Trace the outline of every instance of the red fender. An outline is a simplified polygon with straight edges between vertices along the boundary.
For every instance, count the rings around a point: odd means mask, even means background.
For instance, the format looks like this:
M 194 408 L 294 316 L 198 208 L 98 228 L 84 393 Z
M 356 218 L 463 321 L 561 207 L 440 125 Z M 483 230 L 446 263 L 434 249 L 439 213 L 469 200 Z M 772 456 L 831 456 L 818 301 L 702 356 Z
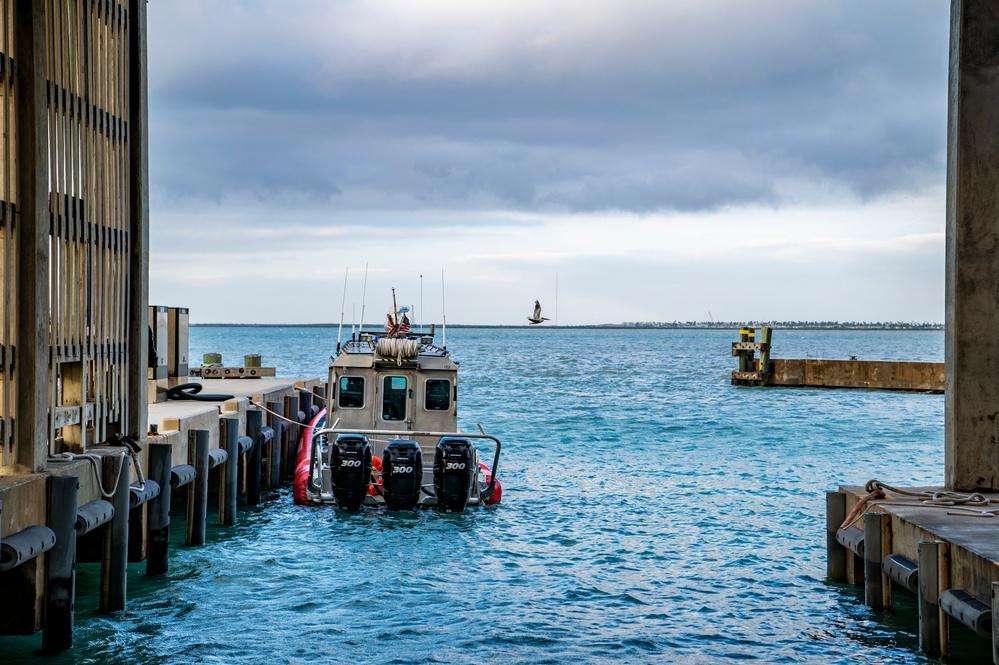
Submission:
M 313 443 L 313 434 L 316 424 L 325 414 L 327 410 L 323 409 L 309 422 L 302 434 L 296 462 L 293 490 L 294 502 L 301 505 L 310 504 L 307 495 L 307 489 Z
M 498 504 L 501 502 L 502 494 L 502 487 L 501 482 L 497 479 L 495 483 L 493 492 L 485 502 L 486 505 Z M 479 462 L 480 467 L 485 474 L 487 485 L 492 478 L 491 471 L 483 462 Z

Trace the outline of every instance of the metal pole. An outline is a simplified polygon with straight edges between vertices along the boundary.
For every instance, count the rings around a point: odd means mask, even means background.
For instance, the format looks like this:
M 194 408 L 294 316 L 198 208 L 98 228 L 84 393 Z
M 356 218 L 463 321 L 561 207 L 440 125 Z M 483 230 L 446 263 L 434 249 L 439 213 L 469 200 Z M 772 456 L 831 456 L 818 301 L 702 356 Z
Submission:
M 881 609 L 884 605 L 882 578 L 882 523 L 887 516 L 883 513 L 867 512 L 864 517 L 864 560 L 865 582 L 865 604 L 874 609 Z
M 263 420 L 263 412 L 258 410 L 248 410 L 246 415 L 247 421 L 246 430 L 249 437 L 254 441 L 248 454 L 246 485 L 246 496 L 247 504 L 253 506 L 259 505 L 261 492 L 261 444 L 259 438 Z
M 204 545 L 206 537 L 209 468 L 209 458 L 210 432 L 206 430 L 191 430 L 189 445 L 193 447 L 194 454 L 193 465 L 197 474 L 188 491 L 188 514 L 186 538 L 186 544 L 190 546 Z
M 237 490 L 239 466 L 239 447 L 238 443 L 239 431 L 239 417 L 221 419 L 224 438 L 224 447 L 228 455 L 224 470 L 223 503 L 220 524 L 229 525 L 235 524 L 237 512 Z
M 100 612 L 111 612 L 125 609 L 126 601 L 129 503 L 130 487 L 130 469 L 127 456 L 106 455 L 103 459 L 104 477 L 104 486 L 110 488 L 117 480 L 117 487 L 111 501 L 116 512 L 105 528 L 104 550 L 102 558 L 101 585 L 99 608 Z
M 146 576 L 163 574 L 168 571 L 168 554 L 170 518 L 169 514 L 172 490 L 171 486 L 172 452 L 172 445 L 164 443 L 150 443 L 148 448 L 149 478 L 160 485 L 160 494 L 149 502 L 147 510 L 148 536 L 148 543 L 146 565 Z
M 48 526 L 56 535 L 55 547 L 47 553 L 47 576 L 45 590 L 45 606 L 42 643 L 43 650 L 47 652 L 58 652 L 71 648 L 73 643 L 75 590 L 76 533 L 75 529 L 78 502 L 79 480 L 77 476 L 52 476 L 49 481 L 49 499 Z
M 826 492 L 827 577 L 833 581 L 846 582 L 847 550 L 837 540 L 836 535 L 840 526 L 846 517 L 846 494 L 841 492 Z

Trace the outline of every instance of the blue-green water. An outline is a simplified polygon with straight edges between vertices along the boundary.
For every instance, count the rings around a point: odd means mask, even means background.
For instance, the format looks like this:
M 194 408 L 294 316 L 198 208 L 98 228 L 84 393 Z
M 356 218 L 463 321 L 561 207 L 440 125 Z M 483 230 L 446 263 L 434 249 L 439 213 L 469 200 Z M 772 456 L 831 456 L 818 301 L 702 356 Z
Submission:
M 243 509 L 237 527 L 212 527 L 207 547 L 185 548 L 180 543 L 183 515 L 173 514 L 176 546 L 166 578 L 146 579 L 139 564 L 129 574 L 129 610 L 104 617 L 95 613 L 97 570 L 81 565 L 76 648 L 50 663 L 735 663 L 923 663 L 916 647 L 916 610 L 904 596 L 895 611 L 873 613 L 861 605 L 858 591 L 825 581 L 824 492 L 842 483 L 860 484 L 873 477 L 894 484 L 943 482 L 943 396 L 852 391 L 739 388 L 729 386 L 735 331 L 449 329 L 447 346 L 461 363 L 460 420 L 464 430 L 479 424 L 504 440 L 502 505 L 461 514 L 364 512 L 359 515 L 293 505 L 287 490 L 272 496 L 260 509 Z M 247 353 L 259 353 L 284 376 L 323 375 L 337 334 L 329 329 L 196 327 L 191 332 L 191 358 L 216 350 L 231 364 Z M 775 356 L 942 360 L 943 332 L 775 331 Z M 0 662 L 35 661 L 40 637 L 0 640 Z M 987 642 L 957 630 L 954 636 L 966 662 L 987 661 Z

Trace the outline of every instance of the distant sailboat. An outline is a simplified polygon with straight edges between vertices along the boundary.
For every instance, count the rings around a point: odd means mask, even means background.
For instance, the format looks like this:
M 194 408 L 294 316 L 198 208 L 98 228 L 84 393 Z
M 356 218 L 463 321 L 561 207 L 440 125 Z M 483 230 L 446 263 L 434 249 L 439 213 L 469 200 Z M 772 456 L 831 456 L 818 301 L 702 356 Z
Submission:
M 533 316 L 527 318 L 531 325 L 539 324 L 550 319 L 541 316 L 542 311 L 540 303 L 537 299 L 535 305 Z

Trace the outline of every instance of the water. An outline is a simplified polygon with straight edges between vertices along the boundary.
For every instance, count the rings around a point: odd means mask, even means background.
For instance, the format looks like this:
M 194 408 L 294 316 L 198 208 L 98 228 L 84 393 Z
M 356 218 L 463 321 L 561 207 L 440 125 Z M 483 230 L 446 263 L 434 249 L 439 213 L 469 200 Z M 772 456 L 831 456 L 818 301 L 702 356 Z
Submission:
M 182 547 L 183 515 L 175 513 L 170 575 L 147 580 L 139 564 L 129 573 L 129 611 L 104 617 L 95 613 L 98 570 L 81 564 L 76 649 L 46 663 L 557 663 L 926 663 L 916 648 L 916 607 L 903 596 L 894 612 L 873 613 L 861 605 L 860 591 L 824 580 L 824 491 L 877 478 L 894 485 L 943 483 L 943 396 L 855 391 L 736 388 L 729 385 L 735 331 L 531 329 L 450 329 L 447 344 L 461 364 L 459 406 L 463 430 L 480 424 L 503 440 L 503 505 L 450 516 L 431 512 L 342 514 L 331 508 L 295 507 L 285 490 L 258 509 L 242 509 L 237 527 L 212 527 L 207 547 Z M 191 358 L 216 350 L 231 364 L 247 353 L 259 353 L 284 376 L 323 375 L 336 334 L 328 329 L 198 327 L 191 330 Z M 942 360 L 943 332 L 775 331 L 775 356 Z M 37 636 L 0 641 L 0 660 L 43 662 L 30 653 L 41 644 Z M 988 662 L 987 641 L 956 631 L 960 662 Z

